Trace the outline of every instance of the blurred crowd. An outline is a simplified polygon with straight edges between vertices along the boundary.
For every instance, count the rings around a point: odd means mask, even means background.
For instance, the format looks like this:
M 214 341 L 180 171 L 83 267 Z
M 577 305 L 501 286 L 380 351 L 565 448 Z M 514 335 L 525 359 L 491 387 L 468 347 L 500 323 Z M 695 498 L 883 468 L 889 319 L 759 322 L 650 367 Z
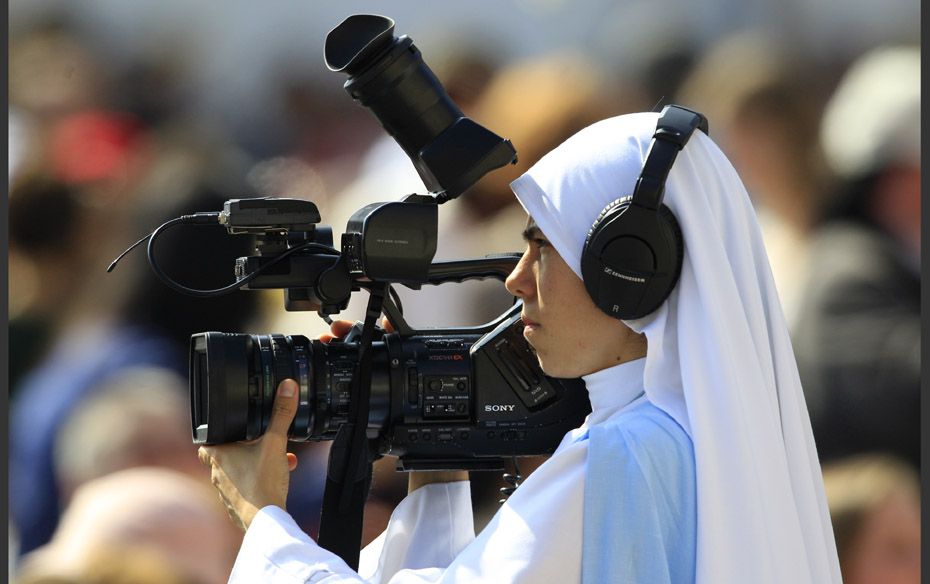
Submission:
M 284 312 L 281 292 L 244 291 L 208 300 L 179 295 L 152 275 L 140 249 L 127 256 L 111 274 L 105 268 L 124 249 L 163 222 L 184 213 L 220 210 L 226 198 L 278 196 L 313 199 L 337 240 L 350 214 L 366 204 L 425 190 L 404 152 L 345 94 L 316 90 L 313 79 L 283 78 L 276 92 L 284 121 L 272 136 L 250 142 L 192 116 L 181 78 L 185 56 L 167 51 L 121 65 L 64 21 L 49 20 L 10 37 L 9 181 L 10 493 L 11 574 L 21 583 L 225 583 L 242 537 L 229 522 L 192 445 L 187 384 L 189 336 L 206 330 L 317 335 L 328 328 L 315 314 Z M 562 51 L 519 61 L 501 61 L 479 47 L 460 46 L 430 64 L 465 114 L 515 143 L 520 162 L 489 174 L 456 201 L 441 207 L 438 260 L 521 250 L 525 215 L 507 184 L 568 136 L 598 119 L 675 102 L 707 114 L 711 135 L 735 165 L 754 201 L 793 342 L 824 474 L 845 582 L 915 583 L 919 580 L 920 252 L 920 61 L 918 45 L 879 46 L 859 54 L 817 60 L 757 32 L 738 32 L 706 48 L 675 45 L 643 53 L 637 66 L 620 71 L 595 67 L 583 54 Z M 158 259 L 164 271 L 189 287 L 216 288 L 232 281 L 234 258 L 249 254 L 248 239 L 228 236 L 222 227 L 178 227 L 159 240 Z M 410 323 L 421 327 L 486 323 L 512 302 L 500 283 L 487 281 L 400 292 Z M 300 462 L 292 478 L 287 508 L 307 532 L 316 534 L 328 444 L 293 445 Z M 366 515 L 365 542 L 378 535 L 407 486 L 389 458 L 378 461 Z M 472 473 L 477 528 L 486 523 L 497 507 L 498 473 Z M 357 298 L 342 316 L 354 320 L 362 315 L 364 298 Z M 530 459 L 520 464 L 525 476 L 541 461 Z

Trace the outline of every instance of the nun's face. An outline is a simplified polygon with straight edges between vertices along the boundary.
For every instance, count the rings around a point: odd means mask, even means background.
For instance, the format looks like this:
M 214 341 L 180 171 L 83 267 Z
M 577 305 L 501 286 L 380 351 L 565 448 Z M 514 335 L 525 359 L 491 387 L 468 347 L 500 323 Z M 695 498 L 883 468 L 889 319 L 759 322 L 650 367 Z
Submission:
M 523 300 L 524 336 L 536 352 L 541 367 L 547 375 L 563 378 L 579 377 L 617 364 L 644 356 L 646 351 L 645 337 L 635 333 L 621 322 L 603 313 L 591 300 L 581 280 L 570 268 L 531 219 L 523 234 L 528 246 L 517 266 L 506 280 L 506 287 L 509 292 Z

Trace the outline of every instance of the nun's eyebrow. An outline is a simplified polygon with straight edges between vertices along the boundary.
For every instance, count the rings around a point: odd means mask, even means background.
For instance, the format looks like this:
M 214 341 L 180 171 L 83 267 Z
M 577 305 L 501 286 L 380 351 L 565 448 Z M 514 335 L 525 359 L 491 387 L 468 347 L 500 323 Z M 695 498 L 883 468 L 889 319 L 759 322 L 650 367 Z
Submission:
M 534 220 L 530 218 L 525 229 L 523 230 L 522 235 L 524 241 L 529 242 L 536 239 L 545 238 L 542 232 L 536 224 Z

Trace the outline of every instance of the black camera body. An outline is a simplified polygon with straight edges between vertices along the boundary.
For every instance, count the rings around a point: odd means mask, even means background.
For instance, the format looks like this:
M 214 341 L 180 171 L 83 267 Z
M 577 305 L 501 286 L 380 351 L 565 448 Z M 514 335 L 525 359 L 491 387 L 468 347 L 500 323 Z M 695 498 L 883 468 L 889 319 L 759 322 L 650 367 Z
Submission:
M 419 335 L 397 343 L 406 350 L 400 354 L 408 366 L 400 375 L 406 374 L 406 393 L 393 403 L 389 426 L 394 429 L 383 441 L 383 453 L 398 456 L 398 468 L 413 470 L 426 469 L 460 469 L 501 468 L 505 457 L 551 454 L 568 431 L 579 426 L 590 411 L 590 403 L 581 379 L 560 380 L 545 376 L 523 335 L 523 323 L 517 305 L 496 322 L 493 330 L 479 337 L 466 334 Z
M 581 424 L 591 409 L 581 380 L 552 379 L 543 373 L 522 334 L 519 303 L 493 322 L 483 327 L 414 332 L 408 336 L 389 332 L 374 343 L 367 434 L 378 454 L 397 456 L 400 470 L 449 469 L 500 469 L 505 457 L 550 454 L 565 433 Z M 210 332 L 193 335 L 191 349 L 192 418 L 195 443 L 216 443 L 255 439 L 263 433 L 269 422 L 275 387 L 283 378 L 295 378 L 299 387 L 298 411 L 289 432 L 291 441 L 332 440 L 349 416 L 352 382 L 361 349 L 354 335 L 326 343 L 299 336 L 230 334 Z

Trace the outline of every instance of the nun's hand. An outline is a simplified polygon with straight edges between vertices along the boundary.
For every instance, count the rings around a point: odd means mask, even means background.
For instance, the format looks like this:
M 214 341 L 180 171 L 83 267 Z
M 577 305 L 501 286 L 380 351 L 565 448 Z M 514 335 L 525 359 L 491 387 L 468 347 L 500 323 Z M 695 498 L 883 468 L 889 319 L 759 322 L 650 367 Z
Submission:
M 289 485 L 289 473 L 297 467 L 296 455 L 286 452 L 288 440 L 288 431 L 296 413 L 298 400 L 297 384 L 294 380 L 285 379 L 278 386 L 268 430 L 259 438 L 253 441 L 200 447 L 198 454 L 201 462 L 211 467 L 211 480 L 230 516 L 243 530 L 247 530 L 258 511 L 265 506 L 274 505 L 284 509 Z

